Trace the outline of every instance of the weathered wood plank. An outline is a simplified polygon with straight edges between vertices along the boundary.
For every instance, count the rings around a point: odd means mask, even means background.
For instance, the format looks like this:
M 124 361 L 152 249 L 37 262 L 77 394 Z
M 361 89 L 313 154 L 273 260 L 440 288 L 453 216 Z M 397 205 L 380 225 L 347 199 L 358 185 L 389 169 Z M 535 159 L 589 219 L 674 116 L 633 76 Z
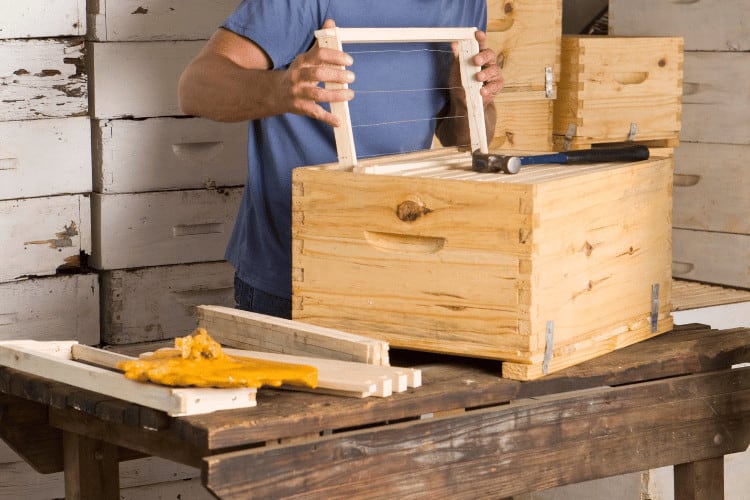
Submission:
M 0 201 L 0 246 L 3 250 L 3 258 L 0 262 L 0 282 L 7 282 L 33 276 L 54 275 L 60 267 L 79 268 L 83 265 L 80 258 L 82 253 L 91 254 L 92 245 L 91 236 L 91 214 L 89 197 L 82 195 L 21 199 Z
M 107 271 L 100 274 L 102 318 L 101 338 L 103 343 L 115 345 L 164 340 L 186 335 L 196 327 L 196 306 L 207 303 L 225 306 L 234 306 L 233 268 L 229 263 L 221 261 L 202 263 Z
M 98 119 L 129 117 L 137 118 L 179 116 L 183 115 L 179 107 L 176 90 L 178 81 L 183 69 L 200 50 L 205 42 L 201 41 L 161 41 L 157 42 L 123 42 L 109 43 L 91 42 L 87 47 L 88 52 L 87 56 L 93 64 L 92 83 L 92 116 Z
M 673 310 L 678 311 L 745 302 L 750 302 L 750 290 L 740 289 L 676 279 L 673 282 L 673 292 L 672 296 Z
M 663 35 L 684 37 L 686 50 L 695 51 L 750 51 L 750 28 L 745 21 L 750 17 L 750 5 L 746 2 L 727 2 L 723 0 L 677 1 L 629 0 L 609 0 L 609 32 L 614 35 L 637 36 L 652 36 Z
M 182 0 L 176 3 L 165 0 L 99 0 L 88 4 L 88 17 L 90 28 L 90 35 L 97 41 L 197 40 L 208 39 L 213 32 L 238 4 L 238 0 Z
M 63 469 L 62 434 L 60 430 L 48 425 L 48 409 L 45 405 L 19 397 L 0 393 L 0 437 L 37 472 L 45 474 L 59 471 Z
M 675 228 L 673 232 L 673 273 L 674 277 L 742 288 L 750 288 L 750 235 L 691 230 Z
M 58 0 L 54 2 L 50 2 L 43 0 L 26 0 L 22 2 L 9 1 L 3 2 L 2 9 L 3 21 L 0 27 L 0 39 L 53 37 L 58 36 L 82 36 L 86 34 L 86 0 Z
M 91 129 L 88 117 L 77 117 L 46 120 L 0 121 L 0 171 L 0 199 L 13 199 L 90 192 L 92 188 L 91 171 Z
M 183 499 L 207 499 L 211 495 L 200 485 L 200 470 L 171 462 L 164 459 L 150 457 L 120 463 L 120 498 L 131 500 L 141 500 L 148 498 L 177 498 L 181 492 Z M 0 476 L 4 478 L 0 485 L 0 499 L 46 500 L 64 497 L 64 480 L 62 472 L 43 474 L 33 470 L 26 462 L 16 461 L 12 463 L 0 463 Z
M 746 166 L 750 156 L 750 145 L 741 145 L 683 142 L 674 152 L 675 169 L 673 226 L 678 228 L 713 231 L 727 233 L 750 234 L 750 172 Z
M 198 118 L 154 118 L 145 120 L 109 120 L 95 121 L 93 128 L 94 189 L 101 193 L 126 193 L 164 190 L 220 187 L 244 185 L 247 172 L 247 123 L 220 123 Z
M 207 487 L 221 498 L 243 498 L 250 494 L 261 496 L 321 495 L 330 498 L 423 495 L 449 495 L 455 498 L 500 497 L 526 492 L 532 483 L 540 489 L 676 463 L 708 459 L 743 450 L 750 444 L 750 368 L 669 379 L 619 388 L 598 389 L 537 400 L 520 401 L 504 407 L 479 410 L 465 415 L 398 424 L 387 428 L 346 433 L 313 443 L 235 452 L 206 458 L 203 471 Z M 372 488 L 372 474 L 378 477 L 377 489 Z
M 88 436 L 90 438 L 115 443 L 122 447 L 141 452 L 147 455 L 156 455 L 175 462 L 192 467 L 200 467 L 201 457 L 207 454 L 207 450 L 200 448 L 176 438 L 173 433 L 139 427 L 133 427 L 117 423 L 107 422 L 80 411 L 70 408 L 63 409 L 51 408 L 49 413 L 50 425 L 65 431 Z
M 678 464 L 674 466 L 674 478 L 675 500 L 715 500 L 724 498 L 724 457 L 717 457 L 690 463 Z
M 734 144 L 750 144 L 750 122 L 747 118 L 750 114 L 750 95 L 743 84 L 750 79 L 750 54 L 729 52 L 685 52 L 682 128 L 680 135 L 681 141 Z
M 257 408 L 167 420 L 163 413 L 143 408 L 134 414 L 128 413 L 133 405 L 122 402 L 108 405 L 109 398 L 79 390 L 74 396 L 56 394 L 54 388 L 61 385 L 40 378 L 0 368 L 0 390 L 62 408 L 72 405 L 97 417 L 70 431 L 79 432 L 96 419 L 101 424 L 89 429 L 94 437 L 112 436 L 112 429 L 127 430 L 127 436 L 116 443 L 152 455 L 164 445 L 175 453 L 183 453 L 180 463 L 184 463 L 186 450 L 191 457 L 197 448 L 203 452 L 325 431 L 419 417 L 424 414 L 501 404 L 516 399 L 607 385 L 618 385 L 685 374 L 724 369 L 750 359 L 750 347 L 747 343 L 748 330 L 711 331 L 704 327 L 686 326 L 668 334 L 628 347 L 536 381 L 523 383 L 500 379 L 496 362 L 401 351 L 391 352 L 395 363 L 406 366 L 414 364 L 422 370 L 424 382 L 421 388 L 384 399 L 361 400 L 331 396 L 270 390 L 259 391 Z M 151 413 L 161 415 L 162 420 L 148 418 Z M 142 447 L 133 448 L 143 438 Z
M 45 278 L 29 279 L 7 283 L 0 283 L 0 340 L 26 339 L 31 340 L 76 340 L 83 344 L 95 345 L 99 343 L 99 288 L 98 275 L 93 274 L 63 275 Z M 35 304 L 32 309 L 28 304 Z
M 215 190 L 166 191 L 150 193 L 92 195 L 93 249 L 90 264 L 97 269 L 107 270 L 201 262 L 222 261 L 241 199 L 243 188 L 223 188 Z
M 86 115 L 88 111 L 87 80 L 83 40 L 79 38 L 59 39 L 0 40 L 0 84 L 4 90 L 0 102 L 0 116 L 3 121 L 78 116 Z

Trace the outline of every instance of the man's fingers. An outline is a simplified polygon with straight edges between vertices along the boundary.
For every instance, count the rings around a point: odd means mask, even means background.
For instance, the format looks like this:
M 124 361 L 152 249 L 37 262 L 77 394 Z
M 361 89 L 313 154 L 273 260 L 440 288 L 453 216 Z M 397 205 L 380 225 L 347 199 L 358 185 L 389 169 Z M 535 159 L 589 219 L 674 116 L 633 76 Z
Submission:
M 297 97 L 305 100 L 318 103 L 327 102 L 346 102 L 352 100 L 354 97 L 354 92 L 349 89 L 328 89 L 315 85 L 309 85 L 301 88 L 298 96 Z
M 354 63 L 352 57 L 346 53 L 335 49 L 318 47 L 314 47 L 307 52 L 300 55 L 294 60 L 296 64 L 304 66 L 329 65 L 341 67 L 344 66 L 350 66 Z
M 476 75 L 477 80 L 481 82 L 490 82 L 498 79 L 502 79 L 502 73 L 499 67 L 495 64 L 484 67 L 480 72 L 479 71 Z
M 339 127 L 339 122 L 337 117 L 331 113 L 327 111 L 321 106 L 316 104 L 312 104 L 303 114 L 305 114 L 312 118 L 323 122 L 333 127 Z

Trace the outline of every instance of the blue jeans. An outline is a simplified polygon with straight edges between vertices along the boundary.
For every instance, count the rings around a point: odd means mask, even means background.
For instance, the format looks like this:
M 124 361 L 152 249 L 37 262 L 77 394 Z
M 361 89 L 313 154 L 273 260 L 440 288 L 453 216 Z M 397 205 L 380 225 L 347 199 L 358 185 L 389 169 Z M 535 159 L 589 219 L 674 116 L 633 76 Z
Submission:
M 236 308 L 257 313 L 288 319 L 291 319 L 291 300 L 286 298 L 276 296 L 265 292 L 251 286 L 240 279 L 235 274 L 234 283 L 234 288 Z

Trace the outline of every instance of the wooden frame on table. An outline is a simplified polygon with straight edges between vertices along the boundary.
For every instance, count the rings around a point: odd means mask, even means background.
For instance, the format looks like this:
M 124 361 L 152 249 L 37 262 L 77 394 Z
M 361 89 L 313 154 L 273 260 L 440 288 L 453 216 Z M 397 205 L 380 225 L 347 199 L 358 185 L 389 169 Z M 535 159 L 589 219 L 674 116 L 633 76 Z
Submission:
M 466 92 L 467 112 L 471 142 L 471 151 L 488 152 L 483 103 L 480 91 L 482 84 L 473 77 L 481 68 L 472 63 L 472 59 L 479 51 L 479 46 L 475 36 L 476 28 L 330 28 L 316 31 L 315 35 L 321 47 L 343 50 L 343 43 L 397 43 L 420 42 L 456 42 L 462 85 Z M 339 118 L 341 125 L 334 130 L 339 163 L 339 167 L 354 167 L 357 163 L 356 151 L 353 136 L 350 111 L 348 102 L 333 102 L 330 111 Z M 347 84 L 326 83 L 326 89 L 341 89 L 348 88 Z

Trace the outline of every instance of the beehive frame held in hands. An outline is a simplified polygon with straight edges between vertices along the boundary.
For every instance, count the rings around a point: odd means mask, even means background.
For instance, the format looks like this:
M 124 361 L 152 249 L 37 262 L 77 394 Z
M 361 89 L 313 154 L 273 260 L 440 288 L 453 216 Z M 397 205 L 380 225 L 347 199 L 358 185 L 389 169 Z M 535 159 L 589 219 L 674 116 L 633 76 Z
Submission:
M 343 50 L 343 43 L 397 43 L 420 42 L 457 42 L 458 60 L 462 86 L 466 92 L 467 112 L 469 126 L 471 151 L 488 152 L 483 103 L 480 91 L 482 84 L 473 76 L 482 69 L 472 63 L 472 59 L 480 51 L 476 36 L 476 28 L 337 28 L 316 30 L 315 35 L 321 47 Z M 340 125 L 334 129 L 339 167 L 354 167 L 357 163 L 357 158 L 353 135 L 350 111 L 348 102 L 333 102 L 330 110 L 339 119 Z M 326 83 L 327 89 L 341 89 L 348 88 L 347 84 Z

